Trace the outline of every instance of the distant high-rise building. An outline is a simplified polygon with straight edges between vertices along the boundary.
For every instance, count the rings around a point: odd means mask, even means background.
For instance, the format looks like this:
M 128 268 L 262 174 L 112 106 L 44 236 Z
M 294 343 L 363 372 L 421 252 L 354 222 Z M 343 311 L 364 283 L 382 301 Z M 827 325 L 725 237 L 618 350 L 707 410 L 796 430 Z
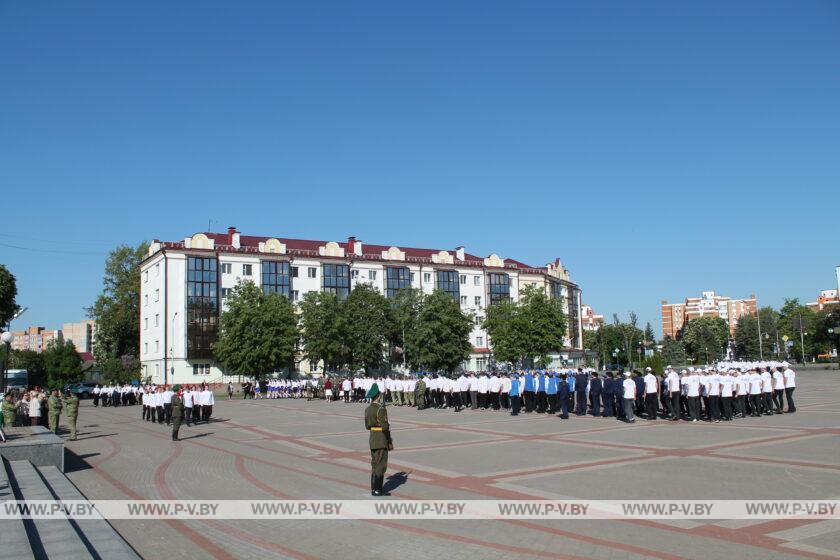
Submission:
M 57 340 L 62 340 L 62 331 L 58 330 L 49 330 L 42 327 L 29 327 L 23 331 L 12 331 L 13 338 L 11 344 L 12 349 L 22 351 L 28 350 L 29 351 L 41 352 L 45 350 L 52 341 Z
M 729 327 L 730 335 L 734 335 L 739 319 L 746 315 L 757 315 L 757 301 L 754 295 L 746 299 L 733 299 L 729 297 L 717 295 L 714 291 L 707 291 L 702 293 L 701 297 L 688 298 L 682 303 L 669 304 L 666 300 L 661 301 L 663 337 L 676 338 L 687 322 L 695 318 L 703 316 L 713 316 L 720 317 L 727 321 Z
M 92 352 L 95 333 L 95 323 L 91 320 L 85 320 L 75 323 L 65 323 L 62 329 L 64 341 L 73 342 L 78 352 Z

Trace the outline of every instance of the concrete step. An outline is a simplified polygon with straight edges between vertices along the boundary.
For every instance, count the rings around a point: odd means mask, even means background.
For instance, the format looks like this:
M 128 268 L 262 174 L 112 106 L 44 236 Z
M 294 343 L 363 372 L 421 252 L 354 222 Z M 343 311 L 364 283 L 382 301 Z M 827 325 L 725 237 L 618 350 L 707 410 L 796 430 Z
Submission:
M 17 559 L 28 560 L 34 558 L 23 520 L 17 519 L 6 519 L 0 522 L 0 560 L 10 560 Z M 0 502 L 7 500 L 16 500 L 7 472 L 8 465 L 6 461 L 0 460 Z
M 109 560 L 136 560 L 140 558 L 112 526 L 105 520 L 79 520 L 75 522 L 89 546 L 99 557 Z M 61 500 L 87 500 L 70 480 L 54 466 L 37 467 L 43 478 L 49 485 L 53 493 Z
M 45 520 L 33 519 L 23 521 L 32 551 L 36 558 L 54 558 L 64 560 L 85 560 L 96 557 L 88 547 L 80 532 L 70 519 L 51 519 Z M 19 500 L 54 500 L 55 496 L 34 466 L 28 461 L 9 461 L 9 479 Z

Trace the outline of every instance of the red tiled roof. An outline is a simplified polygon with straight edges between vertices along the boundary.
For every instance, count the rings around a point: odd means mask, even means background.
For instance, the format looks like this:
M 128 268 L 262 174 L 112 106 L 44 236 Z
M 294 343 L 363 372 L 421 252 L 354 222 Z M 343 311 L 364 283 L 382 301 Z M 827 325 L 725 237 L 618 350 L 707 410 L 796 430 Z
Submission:
M 94 361 L 94 355 L 90 352 L 78 352 L 79 355 L 83 361 Z
M 287 249 L 295 250 L 316 251 L 328 241 L 296 239 L 276 237 L 276 239 L 286 245 Z M 442 249 L 429 249 L 397 246 L 407 257 L 428 258 L 439 253 Z M 362 245 L 362 255 L 373 257 L 381 257 L 382 252 L 388 250 L 391 246 L 364 243 L 363 241 L 359 241 Z M 257 248 L 261 242 L 267 241 L 271 237 L 261 236 L 240 235 L 240 246 Z M 202 232 L 217 244 L 228 245 L 228 234 L 221 233 Z M 504 259 L 504 262 L 522 268 L 537 268 L 513 259 Z M 483 261 L 484 257 L 477 256 L 469 253 L 465 253 L 465 261 Z M 352 253 L 349 243 L 345 241 L 336 243 L 348 253 Z M 445 249 L 454 257 L 456 251 L 452 249 Z

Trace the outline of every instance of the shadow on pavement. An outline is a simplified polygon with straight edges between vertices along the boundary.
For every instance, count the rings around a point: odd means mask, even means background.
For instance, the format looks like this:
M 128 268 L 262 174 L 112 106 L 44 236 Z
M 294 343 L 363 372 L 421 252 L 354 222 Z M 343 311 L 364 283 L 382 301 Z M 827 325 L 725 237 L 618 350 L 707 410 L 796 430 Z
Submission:
M 408 473 L 404 472 L 399 472 L 387 477 L 385 484 L 383 486 L 383 490 L 390 492 L 403 485 L 408 481 Z
M 65 457 L 64 472 L 65 474 L 94 468 L 85 459 L 101 455 L 98 453 L 90 453 L 79 455 L 65 447 Z

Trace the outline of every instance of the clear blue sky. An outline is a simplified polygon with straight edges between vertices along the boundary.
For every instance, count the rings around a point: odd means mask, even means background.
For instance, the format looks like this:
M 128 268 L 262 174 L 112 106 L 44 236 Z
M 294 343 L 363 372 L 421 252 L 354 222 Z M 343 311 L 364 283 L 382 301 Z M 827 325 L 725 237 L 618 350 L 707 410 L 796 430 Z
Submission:
M 715 2 L 629 1 L 532 2 L 205 2 L 2 2 L 0 12 L 0 259 L 19 279 L 19 303 L 31 309 L 13 327 L 35 324 L 54 328 L 81 317 L 100 289 L 103 254 L 117 244 L 156 238 L 174 240 L 204 229 L 236 225 L 243 233 L 341 240 L 352 234 L 367 242 L 450 248 L 462 244 L 477 255 L 496 253 L 540 266 L 560 256 L 584 291 L 584 299 L 603 314 L 635 312 L 659 330 L 659 300 L 677 300 L 709 288 L 738 298 L 755 292 L 761 304 L 780 305 L 785 296 L 813 300 L 819 290 L 834 287 L 833 267 L 840 263 L 840 1 L 824 0 Z

